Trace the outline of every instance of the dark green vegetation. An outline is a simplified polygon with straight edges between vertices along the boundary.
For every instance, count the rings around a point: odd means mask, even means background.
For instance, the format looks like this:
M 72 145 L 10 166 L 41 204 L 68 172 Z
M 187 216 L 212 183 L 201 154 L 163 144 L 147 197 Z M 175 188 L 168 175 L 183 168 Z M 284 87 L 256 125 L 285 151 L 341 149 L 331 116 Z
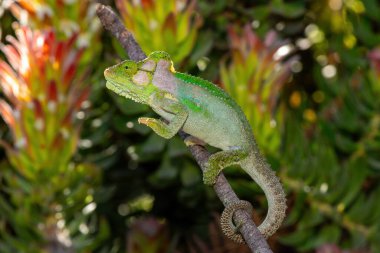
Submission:
M 212 189 L 203 185 L 200 171 L 180 139 L 164 140 L 136 121 L 138 117 L 155 115 L 149 108 L 112 94 L 105 89 L 104 69 L 126 58 L 126 54 L 114 38 L 101 31 L 88 1 L 30 1 L 21 1 L 9 9 L 1 6 L 1 42 L 7 46 L 6 35 L 15 35 L 15 21 L 27 18 L 30 31 L 54 29 L 54 34 L 42 31 L 44 40 L 36 40 L 34 49 L 21 42 L 23 60 L 11 49 L 1 46 L 0 78 L 1 96 L 0 110 L 3 120 L 0 125 L 2 143 L 0 173 L 0 252 L 53 252 L 58 247 L 77 252 L 126 252 L 130 253 L 187 252 L 247 252 L 246 248 L 223 239 L 215 218 L 223 208 Z M 141 0 L 141 5 L 131 4 L 138 1 L 117 0 L 108 2 L 121 13 L 127 27 L 132 31 L 147 54 L 154 50 L 164 50 L 172 55 L 176 69 L 220 84 L 240 105 L 250 121 L 259 146 L 285 186 L 288 197 L 288 216 L 282 229 L 269 240 L 274 252 L 380 252 L 380 73 L 380 6 L 376 0 L 271 1 L 199 0 L 187 4 L 179 0 L 158 1 Z M 258 224 L 266 213 L 266 200 L 260 189 L 236 167 L 225 172 L 237 195 L 255 205 L 254 219 Z M 22 16 L 18 10 L 26 11 Z

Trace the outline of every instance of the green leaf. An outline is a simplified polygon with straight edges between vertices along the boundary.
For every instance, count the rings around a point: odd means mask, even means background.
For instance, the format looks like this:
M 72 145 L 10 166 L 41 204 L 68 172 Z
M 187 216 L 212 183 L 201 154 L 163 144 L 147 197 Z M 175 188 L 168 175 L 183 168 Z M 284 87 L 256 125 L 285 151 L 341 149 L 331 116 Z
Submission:
M 213 33 L 209 30 L 200 33 L 197 40 L 193 50 L 190 56 L 189 63 L 190 66 L 194 66 L 197 62 L 198 60 L 207 55 L 212 48 L 214 43 Z
M 116 190 L 116 186 L 114 185 L 106 187 L 98 187 L 95 192 L 94 197 L 94 201 L 97 203 L 105 203 L 110 200 L 110 199 L 114 194 Z
M 380 16 L 378 15 L 380 12 L 380 6 L 378 1 L 376 0 L 361 0 L 365 6 L 366 14 L 367 15 L 373 19 L 379 21 L 380 21 Z
M 117 106 L 123 114 L 128 115 L 134 115 L 144 113 L 151 110 L 150 109 L 147 105 L 145 105 L 132 101 L 131 99 L 127 99 L 124 97 L 116 95 L 113 95 L 114 98 Z
M 297 225 L 299 229 L 304 230 L 308 228 L 312 228 L 315 227 L 320 224 L 324 221 L 324 217 L 319 210 L 315 208 L 311 208 L 308 212 L 305 212 L 303 216 Z
M 164 148 L 167 142 L 167 140 L 166 140 L 160 136 L 159 136 L 155 133 L 151 133 L 146 141 L 142 144 L 137 146 L 137 151 L 136 151 L 139 155 L 140 158 L 144 158 L 144 155 L 149 155 L 156 154 L 163 151 Z
M 345 169 L 347 174 L 347 178 L 349 179 L 347 182 L 347 187 L 341 187 L 346 189 L 345 193 L 344 191 L 344 196 L 342 196 L 340 201 L 346 206 L 348 206 L 357 196 L 360 191 L 364 181 L 368 173 L 367 172 L 365 168 L 365 163 L 362 159 L 358 159 L 350 162 Z
M 299 229 L 294 232 L 280 237 L 279 240 L 282 243 L 287 245 L 296 246 L 301 246 L 305 244 L 309 239 L 309 238 L 313 238 L 315 235 L 314 231 L 310 229 L 308 230 L 303 229 Z
M 272 8 L 271 6 L 272 13 L 280 15 L 287 18 L 296 18 L 304 14 L 305 12 L 304 2 L 288 3 L 284 3 L 281 1 L 273 1 Z
M 177 168 L 172 165 L 169 159 L 165 156 L 158 170 L 156 170 L 153 174 L 149 176 L 148 181 L 153 185 L 158 188 L 164 188 L 171 184 L 177 180 L 178 170 Z
M 380 171 L 380 159 L 368 157 L 368 163 L 371 169 L 378 171 Z
M 355 28 L 355 32 L 362 42 L 369 47 L 376 47 L 380 42 L 380 37 L 378 33 L 373 32 L 370 22 L 364 19 L 359 19 L 354 21 L 357 21 L 353 23 Z
M 122 46 L 121 45 L 116 38 L 112 37 L 112 46 L 115 50 L 118 56 L 122 59 L 127 59 L 129 58 L 126 52 Z
M 330 226 L 326 226 L 321 230 L 317 233 L 312 236 L 305 241 L 305 244 L 300 247 L 299 248 L 300 251 L 304 251 L 314 249 L 321 245 L 328 243 L 333 243 L 337 242 L 340 236 L 340 228 L 336 226 L 332 225 Z
M 168 150 L 167 152 L 170 158 L 181 156 L 189 153 L 188 149 L 187 148 L 182 139 L 181 139 L 177 136 L 174 137 L 168 141 Z
M 285 226 L 288 226 L 295 225 L 298 221 L 305 210 L 305 204 L 307 196 L 308 195 L 304 192 L 299 192 L 298 194 L 297 192 L 295 203 L 292 207 L 292 209 L 290 213 L 288 215 L 285 220 Z M 284 182 L 285 184 L 286 186 L 286 182 Z
M 346 136 L 340 133 L 336 133 L 335 138 L 335 143 L 338 148 L 343 151 L 347 153 L 351 153 L 355 152 L 356 149 L 357 151 L 357 143 L 352 140 Z
M 180 176 L 182 184 L 186 187 L 188 187 L 196 184 L 200 182 L 201 182 L 201 174 L 200 169 L 197 168 L 193 165 L 189 163 L 185 163 L 184 167 L 182 168 L 181 169 Z
M 133 127 L 138 124 L 137 120 L 134 119 L 132 122 L 130 119 L 130 117 L 124 115 L 118 114 L 117 114 L 112 117 L 112 124 L 116 130 L 120 133 L 126 134 L 135 132 L 133 128 L 129 128 L 127 124 L 132 124 L 133 126 Z

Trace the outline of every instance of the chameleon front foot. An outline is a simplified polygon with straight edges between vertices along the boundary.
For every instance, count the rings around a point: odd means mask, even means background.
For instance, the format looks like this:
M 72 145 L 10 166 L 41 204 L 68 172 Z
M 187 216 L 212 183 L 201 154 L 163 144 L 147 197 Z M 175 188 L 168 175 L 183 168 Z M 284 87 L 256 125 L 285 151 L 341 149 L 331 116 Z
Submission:
M 138 119 L 138 123 L 143 124 L 149 127 L 156 133 L 162 137 L 168 139 L 174 136 L 176 132 L 171 130 L 166 123 L 158 119 L 153 118 L 141 117 L 139 118 Z
M 242 244 L 246 243 L 245 242 L 238 230 L 242 224 L 237 224 L 236 226 L 233 222 L 233 215 L 235 211 L 240 209 L 244 209 L 251 213 L 253 212 L 253 208 L 252 206 L 248 201 L 240 200 L 240 201 L 232 203 L 225 208 L 221 216 L 220 222 L 221 224 L 221 228 L 224 234 L 229 238 L 235 242 Z

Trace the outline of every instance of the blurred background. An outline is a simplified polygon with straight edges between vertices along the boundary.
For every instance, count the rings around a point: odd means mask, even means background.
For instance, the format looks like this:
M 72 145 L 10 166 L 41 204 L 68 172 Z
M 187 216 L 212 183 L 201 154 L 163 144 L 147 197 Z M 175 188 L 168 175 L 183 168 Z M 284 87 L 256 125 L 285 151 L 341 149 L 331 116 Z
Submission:
M 0 253 L 33 252 L 168 253 L 216 253 L 249 252 L 246 246 L 233 243 L 222 235 L 218 222 L 223 207 L 211 188 L 203 185 L 200 171 L 180 138 L 165 140 L 137 122 L 139 116 L 155 116 L 149 108 L 117 96 L 105 89 L 104 69 L 128 57 L 114 37 L 103 31 L 95 13 L 97 2 L 88 0 L 0 0 L 1 35 L 0 54 L 0 145 Z M 274 252 L 358 253 L 380 252 L 380 41 L 380 3 L 375 0 L 268 1 L 208 0 L 110 0 L 99 2 L 113 6 L 147 54 L 156 50 L 164 50 L 171 54 L 177 70 L 203 77 L 223 87 L 240 105 L 250 122 L 260 148 L 283 182 L 288 198 L 288 214 L 283 227 L 268 241 Z M 258 224 L 266 215 L 266 199 L 259 187 L 239 168 L 229 168 L 224 172 L 239 197 L 254 204 L 253 220 Z

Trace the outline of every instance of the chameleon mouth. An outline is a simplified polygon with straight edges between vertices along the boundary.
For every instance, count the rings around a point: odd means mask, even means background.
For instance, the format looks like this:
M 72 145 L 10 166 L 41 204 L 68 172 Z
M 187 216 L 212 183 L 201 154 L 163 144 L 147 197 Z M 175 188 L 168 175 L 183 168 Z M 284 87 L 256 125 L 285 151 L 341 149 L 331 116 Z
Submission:
M 135 92 L 130 89 L 125 85 L 121 84 L 118 83 L 113 81 L 107 80 L 106 85 L 106 87 L 114 92 L 118 95 L 131 99 L 136 102 L 139 103 L 145 104 L 145 103 Z

